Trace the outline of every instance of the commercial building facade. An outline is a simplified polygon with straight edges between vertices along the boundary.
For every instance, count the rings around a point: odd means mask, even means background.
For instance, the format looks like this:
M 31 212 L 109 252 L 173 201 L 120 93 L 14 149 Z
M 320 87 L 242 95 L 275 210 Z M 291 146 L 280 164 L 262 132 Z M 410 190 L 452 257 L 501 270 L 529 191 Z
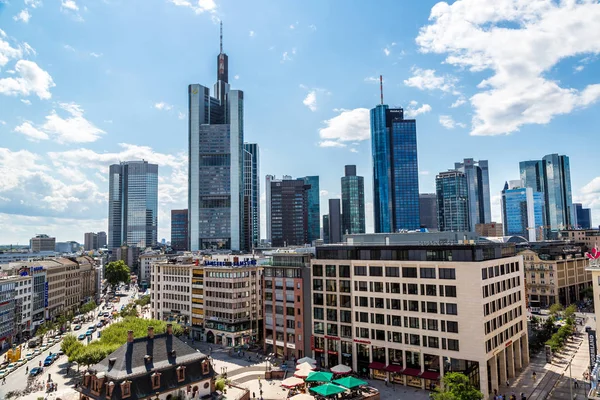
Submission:
M 180 210 L 171 210 L 171 248 L 176 251 L 186 251 L 189 249 L 188 220 L 188 209 L 182 209 Z
M 575 208 L 576 220 L 576 229 L 591 229 L 592 225 L 591 210 L 590 208 L 584 208 L 581 203 L 574 203 L 573 206 Z
M 345 168 L 345 176 L 341 178 L 342 198 L 342 234 L 353 234 L 366 233 L 365 222 L 364 177 L 356 175 L 356 165 L 347 165 Z
M 352 367 L 355 372 L 413 387 L 430 389 L 437 386 L 447 371 L 463 372 L 473 384 L 486 394 L 500 389 L 504 382 L 515 377 L 515 372 L 527 365 L 529 361 L 522 258 L 516 255 L 513 245 L 492 244 L 482 245 L 386 245 L 318 246 L 316 258 L 311 261 L 313 324 L 312 348 L 314 356 L 323 367 L 330 367 L 341 363 Z
M 485 237 L 499 237 L 504 235 L 503 224 L 495 222 L 489 222 L 491 223 L 480 224 L 476 224 L 475 228 L 475 232 L 480 236 Z
M 176 321 L 184 326 L 190 326 L 191 322 L 191 296 L 192 270 L 193 264 L 187 257 L 183 256 L 165 261 L 150 263 L 152 268 L 150 289 L 151 291 L 151 312 L 152 318 L 168 321 Z
M 435 193 L 420 193 L 419 196 L 419 200 L 420 224 L 421 228 L 425 228 L 431 231 L 438 231 L 438 225 L 437 216 L 438 212 L 437 205 L 437 197 Z
M 388 105 L 381 104 L 370 110 L 371 137 L 373 164 L 373 182 L 374 224 L 376 233 L 396 232 L 400 230 L 412 230 L 420 228 L 419 217 L 419 191 L 416 123 L 415 119 L 404 119 L 403 109 L 390 109 Z
M 268 205 L 268 215 L 271 219 L 266 221 L 269 228 L 271 243 L 273 247 L 280 247 L 296 245 L 300 246 L 308 243 L 308 191 L 311 187 L 306 184 L 303 179 L 292 179 L 284 176 L 284 179 L 267 179 L 270 185 L 266 201 Z
M 260 161 L 259 146 L 255 143 L 244 143 L 244 200 L 247 211 L 245 211 L 245 225 L 246 229 L 245 233 L 247 245 L 244 250 L 249 251 L 258 246 L 260 242 Z
M 469 217 L 468 188 L 466 175 L 462 172 L 454 170 L 439 173 L 436 177 L 436 190 L 438 218 L 438 226 L 440 231 L 454 231 L 461 232 L 470 230 Z
M 470 231 L 475 231 L 475 225 L 481 223 L 487 223 L 491 222 L 491 206 L 489 180 L 488 161 L 484 160 L 475 161 L 471 158 L 455 163 L 455 169 L 464 173 L 466 178 L 468 191 L 469 227 Z
M 342 223 L 341 204 L 340 199 L 329 199 L 328 203 L 329 209 L 328 218 L 329 230 L 328 228 L 329 235 L 329 239 L 328 243 L 332 244 L 341 242 L 343 237 L 342 234 Z
M 299 179 L 303 179 L 305 184 L 311 187 L 307 190 L 308 212 L 307 218 L 308 220 L 308 232 L 307 243 L 311 244 L 316 240 L 320 239 L 320 193 L 319 176 L 307 176 Z
M 55 251 L 56 238 L 47 236 L 46 234 L 40 234 L 30 239 L 30 251 L 33 252 L 45 252 L 43 251 L 51 252 Z
M 534 192 L 532 188 L 522 187 L 521 180 L 516 182 L 506 183 L 502 192 L 501 207 L 503 221 L 504 233 L 507 236 L 521 236 L 531 242 L 539 240 L 543 240 L 543 202 L 544 204 L 543 194 L 539 192 Z
M 98 241 L 98 235 L 94 232 L 88 232 L 84 234 L 84 250 L 87 251 L 95 250 L 99 248 Z

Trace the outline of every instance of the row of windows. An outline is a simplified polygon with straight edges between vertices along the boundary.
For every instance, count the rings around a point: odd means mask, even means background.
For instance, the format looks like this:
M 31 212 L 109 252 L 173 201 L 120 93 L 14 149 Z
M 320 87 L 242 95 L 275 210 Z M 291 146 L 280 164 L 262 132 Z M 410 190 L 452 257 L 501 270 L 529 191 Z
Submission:
M 502 281 L 489 284 L 483 286 L 482 291 L 483 297 L 486 298 L 515 287 L 520 286 L 520 277 L 513 277 L 513 278 L 502 280 Z
M 422 335 L 397 332 L 398 331 L 388 331 L 376 329 L 361 328 L 357 327 L 355 330 L 355 334 L 357 338 L 391 342 L 394 343 L 404 343 L 408 345 L 419 346 L 433 348 L 441 348 L 445 350 L 459 351 L 459 339 L 440 338 L 433 336 Z
M 500 328 L 504 325 L 514 320 L 522 315 L 522 307 L 520 306 L 514 309 L 507 312 L 499 316 L 494 318 L 490 321 L 487 321 L 484 326 L 485 326 L 485 333 L 486 335 L 495 330 Z
M 502 297 L 502 298 L 492 301 L 483 305 L 484 316 L 494 313 L 519 301 L 521 301 L 521 292 L 519 291 Z
M 523 322 L 519 320 L 519 322 L 511 326 L 497 335 L 490 339 L 486 341 L 485 347 L 487 353 L 491 352 L 492 350 L 500 345 L 510 338 L 517 334 L 523 330 Z
M 490 279 L 496 277 L 510 273 L 519 272 L 520 268 L 519 263 L 513 262 L 509 264 L 505 264 L 497 265 L 492 267 L 488 267 L 482 268 L 482 280 Z

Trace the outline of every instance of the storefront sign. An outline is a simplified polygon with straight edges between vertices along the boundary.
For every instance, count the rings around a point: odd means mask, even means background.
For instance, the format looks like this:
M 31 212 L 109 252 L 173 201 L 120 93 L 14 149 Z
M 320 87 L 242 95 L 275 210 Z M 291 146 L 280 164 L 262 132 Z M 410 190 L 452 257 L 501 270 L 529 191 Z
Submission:
M 508 341 L 505 345 L 505 347 L 508 347 L 512 344 L 512 340 Z
M 340 340 L 340 338 L 338 337 L 325 335 L 324 337 L 327 339 L 332 340 Z
M 271 344 L 271 345 L 273 344 L 273 340 L 271 339 L 265 339 L 265 343 L 267 344 Z
M 324 353 L 324 349 L 316 348 L 312 349 L 316 352 L 320 353 Z
M 371 341 L 365 340 L 353 339 L 354 342 L 359 343 L 367 344 L 371 344 Z
M 595 364 L 597 351 L 596 346 L 596 331 L 594 330 L 589 330 L 588 333 L 589 348 L 590 362 L 590 370 L 592 370 Z
M 333 355 L 338 355 L 338 352 L 336 351 L 327 351 L 328 354 Z

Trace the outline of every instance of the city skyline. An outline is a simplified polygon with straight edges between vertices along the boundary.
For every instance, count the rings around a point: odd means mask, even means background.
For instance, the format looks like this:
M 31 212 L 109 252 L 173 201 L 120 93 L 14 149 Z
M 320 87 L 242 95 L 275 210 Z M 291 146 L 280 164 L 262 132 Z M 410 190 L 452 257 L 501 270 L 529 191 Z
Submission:
M 432 13 L 433 1 L 402 6 L 402 13 L 416 23 L 399 27 L 392 16 L 382 16 L 365 5 L 348 8 L 310 2 L 299 8 L 293 5 L 272 5 L 277 22 L 267 16 L 247 21 L 250 5 L 235 7 L 219 1 L 201 14 L 169 2 L 159 2 L 148 16 L 137 16 L 132 5 L 98 4 L 74 10 L 47 4 L 38 9 L 19 1 L 0 2 L 1 45 L 0 106 L 5 112 L 0 118 L 0 172 L 11 178 L 0 185 L 0 226 L 7 227 L 0 235 L 0 243 L 26 243 L 35 232 L 45 232 L 59 240 L 83 240 L 85 232 L 107 230 L 108 165 L 122 161 L 145 159 L 160 166 L 158 240 L 170 237 L 170 209 L 187 208 L 186 100 L 182 92 L 189 82 L 214 82 L 218 20 L 224 19 L 225 47 L 232 56 L 229 80 L 245 90 L 245 140 L 261 145 L 261 175 L 320 176 L 321 215 L 327 198 L 340 198 L 339 169 L 353 163 L 360 171 L 371 171 L 368 110 L 380 103 L 378 76 L 383 74 L 384 102 L 392 107 L 402 106 L 418 123 L 419 185 L 421 194 L 435 191 L 435 173 L 464 158 L 489 160 L 492 221 L 500 221 L 500 195 L 504 182 L 519 177 L 519 162 L 558 152 L 570 156 L 573 201 L 592 208 L 592 223 L 600 220 L 600 177 L 585 164 L 595 155 L 591 147 L 580 144 L 593 141 L 598 119 L 593 70 L 598 52 L 578 31 L 563 35 L 581 39 L 572 45 L 557 35 L 545 51 L 550 55 L 533 69 L 501 75 L 501 66 L 516 60 L 528 67 L 537 53 L 525 56 L 517 50 L 496 54 L 456 38 L 448 42 L 442 34 L 461 24 L 465 3 L 472 14 L 480 16 L 480 24 L 469 27 L 480 41 L 502 42 L 502 33 L 488 31 L 486 26 L 508 18 L 516 24 L 507 29 L 523 41 L 543 27 L 552 13 L 560 13 L 565 24 L 575 12 L 597 13 L 598 5 L 578 4 L 571 10 L 556 5 L 534 10 L 520 9 L 507 17 L 499 6 L 492 16 L 482 14 L 481 2 L 464 0 Z M 366 232 L 373 232 L 372 175 L 364 172 Z M 503 98 L 524 98 L 522 106 L 500 112 L 491 107 Z M 549 93 L 531 87 L 526 97 L 520 91 L 522 79 L 536 83 L 538 78 Z M 134 43 L 140 37 L 155 37 L 155 51 L 149 52 Z M 200 49 L 190 53 L 189 31 L 206 39 Z M 538 17 L 535 25 L 519 25 L 530 10 Z M 97 27 L 110 23 L 114 30 L 98 38 Z M 279 106 L 276 114 L 265 111 L 264 99 Z M 16 18 L 23 9 L 29 11 L 27 21 Z M 577 133 L 577 141 L 566 140 L 565 132 Z M 598 22 L 586 22 L 587 31 L 595 31 Z M 334 6 L 339 20 L 327 21 Z M 371 27 L 368 31 L 355 31 L 358 23 Z M 322 59 L 318 73 L 313 69 L 315 59 Z M 264 238 L 264 202 L 260 214 Z M 113 18 L 117 6 L 124 20 Z M 486 80 L 495 93 L 478 83 Z M 451 16 L 446 26 L 438 16 Z M 389 10 L 401 7 L 390 1 Z

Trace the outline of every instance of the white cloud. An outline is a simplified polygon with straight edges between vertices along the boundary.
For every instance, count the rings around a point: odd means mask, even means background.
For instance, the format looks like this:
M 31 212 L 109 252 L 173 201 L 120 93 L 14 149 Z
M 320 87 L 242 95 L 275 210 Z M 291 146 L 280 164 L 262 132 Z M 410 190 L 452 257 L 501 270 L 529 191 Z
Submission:
M 466 103 L 466 100 L 463 98 L 461 97 L 456 100 L 456 101 L 452 103 L 451 108 L 455 108 L 460 106 Z
M 497 0 L 492 8 L 486 0 L 459 0 L 450 5 L 441 1 L 431 9 L 430 24 L 422 28 L 416 40 L 422 52 L 446 54 L 445 63 L 467 69 L 474 72 L 488 71 L 492 74 L 477 85 L 480 91 L 470 98 L 474 111 L 471 135 L 494 135 L 514 132 L 526 124 L 547 124 L 556 115 L 567 114 L 578 108 L 589 106 L 600 97 L 600 87 L 595 83 L 581 89 L 562 87 L 558 81 L 550 80 L 548 74 L 560 61 L 569 57 L 600 53 L 600 41 L 590 39 L 600 36 L 600 6 L 597 1 Z
M 44 140 L 48 140 L 49 138 L 48 134 L 36 128 L 28 120 L 22 124 L 16 127 L 15 127 L 14 131 L 22 134 L 26 136 L 28 140 L 35 141 Z
M 426 176 L 430 174 L 430 172 L 425 170 L 426 171 L 419 171 L 419 174 L 422 175 Z
M 25 54 L 30 55 L 30 54 L 37 55 L 36 51 L 26 42 L 24 42 L 22 46 L 22 47 L 25 52 Z
M 12 18 L 16 21 L 21 21 L 25 23 L 28 23 L 31 17 L 30 13 L 29 13 L 28 9 L 23 9 L 16 15 Z
M 287 61 L 291 61 L 293 59 L 287 51 L 284 51 L 282 55 L 281 63 L 285 63 Z M 293 53 L 294 55 L 295 53 L 295 49 Z
M 320 147 L 343 147 L 346 145 L 342 142 L 352 142 L 366 140 L 370 138 L 370 121 L 369 110 L 365 108 L 357 108 L 352 110 L 345 110 L 340 112 L 340 114 L 328 120 L 324 121 L 325 127 L 319 129 L 319 135 L 321 139 Z
M 308 26 L 309 29 L 314 32 L 315 30 L 316 32 L 317 28 L 314 24 L 312 24 Z
M 298 25 L 300 23 L 296 22 L 295 24 L 290 24 L 289 28 L 290 30 L 294 30 Z
M 6 65 L 10 59 L 16 59 L 22 57 L 24 51 L 20 47 L 16 48 L 11 46 L 8 42 L 0 38 L 0 67 Z M 2 34 L 0 37 L 6 37 L 6 34 L 0 30 Z
M 440 76 L 436 75 L 436 71 L 432 69 L 422 69 L 415 67 L 411 69 L 413 76 L 403 82 L 407 86 L 417 88 L 421 90 L 439 90 L 457 95 L 460 94 L 455 88 L 457 81 L 456 77 L 446 76 Z
M 383 49 L 384 54 L 387 56 L 388 56 L 392 53 L 391 52 L 387 47 Z
M 255 31 L 251 30 L 249 32 L 249 36 L 252 37 L 256 36 L 255 35 Z
M 25 104 L 27 105 L 31 105 L 32 104 L 30 100 L 26 99 L 21 99 L 20 101 Z
M 35 93 L 40 99 L 51 99 L 50 88 L 54 87 L 55 85 L 50 74 L 39 67 L 35 62 L 27 60 L 19 60 L 15 66 L 15 70 L 21 76 L 17 78 L 8 78 L 0 79 L 0 93 L 7 95 L 19 95 L 28 96 Z
M 240 77 L 240 76 L 236 74 L 234 77 L 234 79 L 238 80 Z
M 24 0 L 25 5 L 30 6 L 30 7 L 35 8 L 39 7 L 42 3 L 42 1 L 40 0 Z
M 154 104 L 154 108 L 159 110 L 163 110 L 168 111 L 172 109 L 173 107 L 173 106 L 167 103 L 163 102 L 158 102 Z
M 413 118 L 421 114 L 424 114 L 429 112 L 433 109 L 432 108 L 429 104 L 422 104 L 420 107 L 416 108 L 418 104 L 416 101 L 411 101 L 408 107 L 404 109 L 405 115 L 409 118 Z
M 356 148 L 352 148 L 351 147 L 350 152 L 357 153 L 358 153 L 358 150 Z
M 309 108 L 313 112 L 317 110 L 317 101 L 316 90 L 310 90 L 303 101 L 303 104 Z
M 579 65 L 574 67 L 575 72 L 579 72 L 583 71 L 585 67 L 583 65 Z
M 0 125 L 6 125 L 6 121 L 2 120 L 0 120 Z
M 91 52 L 89 54 L 91 57 L 98 58 L 104 55 L 102 54 L 104 53 L 99 53 Z
M 456 127 L 466 128 L 466 125 L 462 123 L 454 121 L 452 117 L 448 115 L 440 115 L 439 118 L 439 123 L 444 127 L 447 129 L 453 129 Z
M 99 139 L 105 132 L 83 117 L 84 111 L 78 104 L 72 103 L 59 103 L 59 107 L 71 115 L 65 118 L 61 117 L 55 109 L 46 117 L 46 122 L 42 125 L 41 129 L 51 135 L 59 143 L 84 143 L 93 142 Z
M 329 195 L 329 192 L 327 190 L 323 189 L 321 189 L 320 192 L 320 197 L 325 197 Z
M 186 118 L 186 114 L 182 112 L 178 112 L 178 119 L 183 120 Z
M 66 44 L 62 46 L 64 47 L 63 48 L 69 51 L 76 52 L 76 50 L 73 46 Z
M 62 8 L 74 11 L 79 11 L 79 8 L 75 1 L 76 0 L 62 0 L 61 2 L 61 6 Z
M 376 76 L 369 76 L 364 79 L 365 82 L 370 83 L 375 83 L 379 84 L 380 82 L 380 77 Z M 383 80 L 383 83 L 385 83 L 385 80 Z
M 187 7 L 193 10 L 196 14 L 200 14 L 206 12 L 215 13 L 217 7 L 214 0 L 166 0 L 169 2 L 177 6 Z

